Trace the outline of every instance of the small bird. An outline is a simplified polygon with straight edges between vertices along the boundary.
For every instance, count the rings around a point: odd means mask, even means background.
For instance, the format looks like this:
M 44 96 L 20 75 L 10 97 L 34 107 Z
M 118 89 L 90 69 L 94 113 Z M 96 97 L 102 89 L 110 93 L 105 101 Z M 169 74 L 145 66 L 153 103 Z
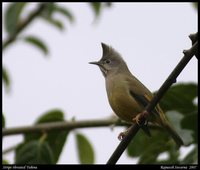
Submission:
M 105 44 L 106 43 L 101 43 L 102 48 L 103 50 L 103 54 L 102 58 L 98 61 L 88 63 L 98 65 L 105 78 L 107 95 L 109 103 L 115 114 L 120 118 L 125 121 L 133 123 L 139 123 L 139 117 L 153 97 L 153 94 L 134 76 L 130 72 L 126 63 L 123 59 L 120 54 L 111 47 Z M 182 140 L 172 126 L 171 126 L 164 113 L 158 104 L 152 112 L 148 117 L 147 121 L 162 127 L 169 133 L 179 147 L 184 144 Z M 149 134 L 148 130 L 145 130 L 147 134 Z

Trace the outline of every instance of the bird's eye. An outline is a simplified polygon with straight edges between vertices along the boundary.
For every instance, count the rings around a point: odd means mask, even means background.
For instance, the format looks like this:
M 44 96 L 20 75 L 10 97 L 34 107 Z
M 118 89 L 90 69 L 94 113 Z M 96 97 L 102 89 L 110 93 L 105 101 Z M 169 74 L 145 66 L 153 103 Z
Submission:
M 111 63 L 111 62 L 108 58 L 107 60 L 103 61 L 107 64 Z

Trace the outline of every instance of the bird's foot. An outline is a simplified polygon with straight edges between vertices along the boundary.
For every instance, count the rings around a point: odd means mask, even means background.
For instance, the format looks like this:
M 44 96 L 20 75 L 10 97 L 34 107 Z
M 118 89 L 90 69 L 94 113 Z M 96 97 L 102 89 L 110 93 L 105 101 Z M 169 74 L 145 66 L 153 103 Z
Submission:
M 148 123 L 148 121 L 146 121 L 147 118 L 149 114 L 147 111 L 146 111 L 139 113 L 136 117 L 132 119 L 133 122 L 139 124 L 137 125 L 141 126 Z M 145 118 L 145 122 L 143 124 L 143 122 Z

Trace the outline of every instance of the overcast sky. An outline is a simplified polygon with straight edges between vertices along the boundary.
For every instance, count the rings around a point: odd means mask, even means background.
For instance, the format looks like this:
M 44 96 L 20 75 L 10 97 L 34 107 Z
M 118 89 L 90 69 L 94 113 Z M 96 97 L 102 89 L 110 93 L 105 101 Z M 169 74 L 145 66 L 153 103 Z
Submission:
M 189 34 L 197 32 L 197 12 L 190 3 L 114 3 L 111 8 L 107 8 L 102 11 L 98 21 L 94 21 L 94 14 L 87 3 L 60 3 L 60 5 L 68 7 L 72 11 L 76 21 L 72 25 L 62 17 L 65 22 L 66 29 L 62 32 L 40 19 L 36 20 L 24 31 L 23 35 L 36 35 L 45 41 L 49 48 L 50 54 L 46 57 L 37 49 L 21 41 L 10 47 L 3 53 L 3 64 L 9 72 L 11 80 L 11 91 L 8 95 L 3 87 L 3 109 L 6 119 L 6 127 L 13 127 L 27 125 L 32 125 L 41 114 L 51 109 L 58 108 L 64 111 L 66 120 L 74 117 L 78 120 L 85 120 L 106 118 L 111 115 L 112 111 L 108 103 L 106 94 L 104 78 L 97 67 L 88 64 L 89 61 L 99 60 L 102 55 L 101 42 L 109 44 L 119 52 L 127 63 L 132 73 L 152 91 L 157 90 L 162 84 L 183 56 L 182 51 L 191 47 L 191 42 L 188 37 Z M 119 143 L 117 136 L 124 128 L 116 128 L 112 132 L 110 128 L 96 128 L 94 129 L 82 129 L 77 131 L 84 133 L 91 142 L 94 147 L 96 159 L 96 163 L 106 163 L 112 153 Z M 68 137 L 67 142 L 58 163 L 78 163 L 74 135 L 71 133 Z M 176 82 L 197 82 L 197 61 L 194 57 L 178 78 Z M 7 148 L 22 141 L 22 136 L 5 137 L 3 141 L 3 148 Z M 137 161 L 126 157 L 125 152 L 118 163 L 134 163 Z M 9 154 L 4 157 L 13 163 L 13 154 Z M 30 6 L 25 10 L 28 11 L 34 7 L 33 2 Z M 3 29 L 3 40 L 7 35 Z M 3 3 L 3 10 L 4 12 L 7 4 Z M 25 11 L 23 16 L 27 16 Z

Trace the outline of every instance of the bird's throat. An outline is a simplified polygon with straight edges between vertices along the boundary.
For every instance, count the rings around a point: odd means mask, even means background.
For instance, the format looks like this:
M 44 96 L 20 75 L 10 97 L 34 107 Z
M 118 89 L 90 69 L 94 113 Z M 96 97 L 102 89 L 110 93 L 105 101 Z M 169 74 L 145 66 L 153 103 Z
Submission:
M 108 73 L 108 70 L 107 70 L 102 66 L 101 65 L 99 66 L 102 73 L 104 77 L 106 77 Z

